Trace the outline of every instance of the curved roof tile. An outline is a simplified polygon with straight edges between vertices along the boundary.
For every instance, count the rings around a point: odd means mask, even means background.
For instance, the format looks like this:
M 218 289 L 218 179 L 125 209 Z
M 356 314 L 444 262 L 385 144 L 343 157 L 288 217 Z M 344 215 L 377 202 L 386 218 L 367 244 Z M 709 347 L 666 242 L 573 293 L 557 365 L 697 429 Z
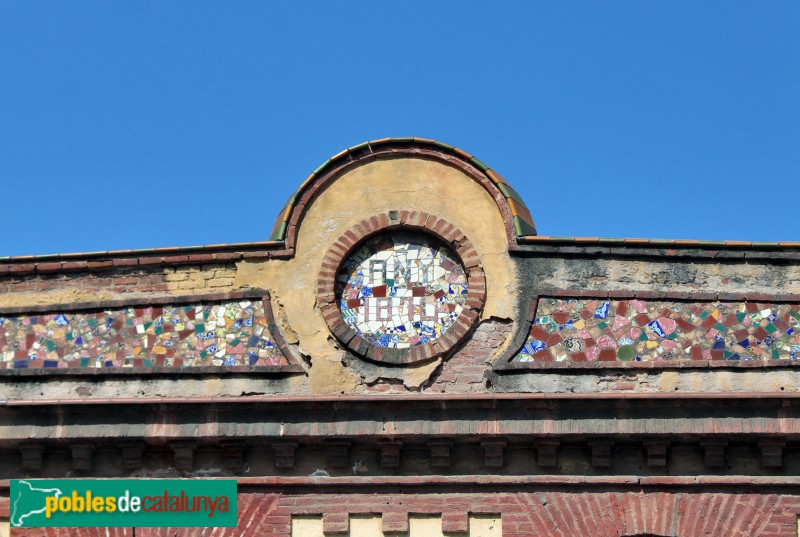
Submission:
M 508 203 L 513 220 L 513 227 L 516 237 L 524 237 L 535 236 L 537 232 L 530 212 L 519 194 L 496 172 L 476 157 L 456 147 L 436 140 L 414 137 L 401 137 L 397 138 L 386 138 L 365 142 L 348 148 L 329 158 L 310 174 L 293 194 L 280 212 L 270 235 L 269 241 L 285 241 L 290 219 L 297 202 L 305 190 L 317 179 L 333 167 L 355 161 L 360 156 L 371 153 L 376 146 L 411 144 L 433 148 L 442 153 L 459 158 L 471 164 L 485 174 L 497 187 L 502 193 Z

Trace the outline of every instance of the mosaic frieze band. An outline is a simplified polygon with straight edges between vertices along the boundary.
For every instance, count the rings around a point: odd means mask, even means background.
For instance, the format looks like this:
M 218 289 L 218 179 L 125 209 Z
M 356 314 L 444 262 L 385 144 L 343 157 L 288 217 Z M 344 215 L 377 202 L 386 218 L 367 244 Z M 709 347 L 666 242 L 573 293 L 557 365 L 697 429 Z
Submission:
M 758 360 L 797 359 L 800 352 L 800 304 L 713 301 L 709 302 L 655 301 L 638 299 L 620 300 L 596 298 L 540 298 L 528 338 L 522 349 L 513 360 L 517 362 L 613 362 L 687 360 Z
M 0 315 L 0 369 L 65 368 L 104 368 L 161 367 L 187 368 L 209 366 L 227 367 L 242 366 L 286 366 L 290 365 L 271 332 L 269 306 L 261 298 L 242 298 L 234 300 L 200 303 L 136 306 L 86 312 L 58 312 L 34 314 Z

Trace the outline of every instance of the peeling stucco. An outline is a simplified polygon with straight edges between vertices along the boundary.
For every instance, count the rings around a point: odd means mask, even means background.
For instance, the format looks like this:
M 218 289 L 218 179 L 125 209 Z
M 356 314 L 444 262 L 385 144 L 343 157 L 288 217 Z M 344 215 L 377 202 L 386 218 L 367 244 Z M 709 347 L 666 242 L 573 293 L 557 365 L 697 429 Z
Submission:
M 505 228 L 496 204 L 486 190 L 462 172 L 439 162 L 418 158 L 376 160 L 349 169 L 312 202 L 299 227 L 295 257 L 287 260 L 275 259 L 262 262 L 242 262 L 238 264 L 234 287 L 258 287 L 270 289 L 273 297 L 280 305 L 286 321 L 284 326 L 296 334 L 290 337 L 300 342 L 300 351 L 311 358 L 310 389 L 315 394 L 337 385 L 336 391 L 342 390 L 340 377 L 349 377 L 354 369 L 341 366 L 341 352 L 330 337 L 330 332 L 316 305 L 316 287 L 322 258 L 336 239 L 364 219 L 383 212 L 413 208 L 445 219 L 461 229 L 479 253 L 486 274 L 488 294 L 482 317 L 516 317 L 517 290 L 514 265 L 508 254 Z M 380 378 L 399 379 L 409 388 L 420 387 L 440 363 L 435 361 L 421 366 L 402 368 L 365 364 L 358 368 L 363 383 L 370 384 Z M 314 367 L 324 359 L 323 367 Z

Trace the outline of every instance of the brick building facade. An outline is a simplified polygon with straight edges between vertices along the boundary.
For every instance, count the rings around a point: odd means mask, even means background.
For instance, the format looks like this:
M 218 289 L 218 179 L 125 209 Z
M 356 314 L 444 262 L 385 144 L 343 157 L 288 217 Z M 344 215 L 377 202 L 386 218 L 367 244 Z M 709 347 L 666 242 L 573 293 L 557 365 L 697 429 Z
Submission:
M 209 536 L 447 535 L 478 536 L 795 536 L 800 508 L 800 476 L 797 355 L 800 351 L 800 244 L 538 237 L 527 205 L 504 179 L 472 155 L 430 139 L 383 139 L 351 147 L 328 160 L 305 180 L 281 213 L 268 242 L 0 259 L 0 529 L 8 533 L 10 478 L 151 478 L 158 477 L 237 478 L 239 494 L 238 528 L 19 529 L 14 535 Z

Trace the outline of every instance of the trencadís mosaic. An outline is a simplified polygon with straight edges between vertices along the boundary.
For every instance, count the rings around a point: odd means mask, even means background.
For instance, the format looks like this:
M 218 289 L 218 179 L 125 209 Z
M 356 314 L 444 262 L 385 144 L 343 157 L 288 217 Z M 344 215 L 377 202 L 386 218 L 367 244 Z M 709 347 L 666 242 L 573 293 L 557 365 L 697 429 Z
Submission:
M 390 235 L 379 235 L 363 242 L 352 255 L 344 261 L 337 278 L 336 291 L 342 317 L 349 326 L 363 338 L 377 346 L 402 349 L 424 344 L 444 334 L 457 318 L 467 297 L 467 278 L 463 267 L 457 258 L 448 248 L 431 237 L 416 233 L 394 233 Z
M 0 317 L 0 368 L 98 368 L 164 366 L 180 367 L 203 366 L 262 366 L 287 365 L 288 361 L 274 344 L 269 332 L 263 304 L 260 300 L 242 300 L 231 302 L 176 306 L 129 308 L 88 313 L 60 313 Z
M 544 298 L 539 301 L 535 319 L 528 339 L 515 360 L 522 362 L 539 361 L 650 361 L 681 359 L 708 360 L 750 360 L 797 359 L 800 354 L 800 305 L 743 302 L 735 303 L 716 302 L 712 303 L 651 302 L 642 300 L 562 299 Z

